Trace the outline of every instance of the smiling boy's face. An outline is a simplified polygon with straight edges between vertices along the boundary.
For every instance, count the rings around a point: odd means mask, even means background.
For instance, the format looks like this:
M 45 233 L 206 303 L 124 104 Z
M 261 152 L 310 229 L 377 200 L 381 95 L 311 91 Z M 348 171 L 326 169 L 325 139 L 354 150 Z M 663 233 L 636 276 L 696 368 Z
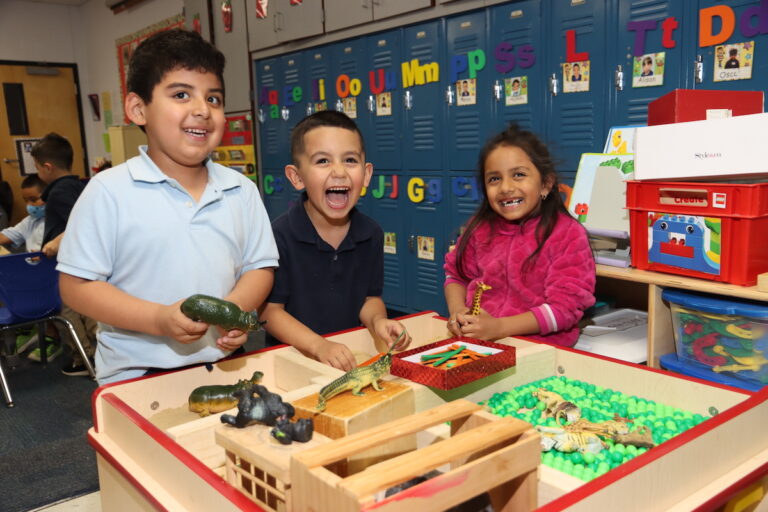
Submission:
M 346 224 L 350 212 L 357 202 L 364 186 L 368 186 L 372 173 L 372 164 L 366 163 L 359 135 L 355 132 L 344 128 L 322 126 L 311 130 L 304 135 L 304 152 L 298 156 L 298 165 L 286 165 L 286 175 L 297 190 L 306 190 L 309 200 L 306 205 L 308 215 L 316 226 L 320 222 L 330 225 Z
M 146 103 L 135 93 L 130 93 L 126 99 L 126 112 L 131 120 L 138 125 L 144 126 L 148 137 L 148 154 L 159 168 L 169 175 L 201 169 L 203 162 L 218 145 L 224 132 L 225 122 L 222 85 L 215 73 L 177 68 L 166 73 L 153 90 L 151 103 Z

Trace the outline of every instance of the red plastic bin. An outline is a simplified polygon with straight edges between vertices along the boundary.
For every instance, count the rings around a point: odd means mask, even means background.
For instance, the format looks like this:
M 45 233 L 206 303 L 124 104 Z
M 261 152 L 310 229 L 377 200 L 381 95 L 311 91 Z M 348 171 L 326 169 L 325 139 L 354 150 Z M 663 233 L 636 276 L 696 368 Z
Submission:
M 768 271 L 768 183 L 749 184 L 629 181 L 627 185 L 627 207 L 630 211 L 630 238 L 632 266 L 641 269 L 677 274 L 746 286 L 754 285 L 759 274 Z

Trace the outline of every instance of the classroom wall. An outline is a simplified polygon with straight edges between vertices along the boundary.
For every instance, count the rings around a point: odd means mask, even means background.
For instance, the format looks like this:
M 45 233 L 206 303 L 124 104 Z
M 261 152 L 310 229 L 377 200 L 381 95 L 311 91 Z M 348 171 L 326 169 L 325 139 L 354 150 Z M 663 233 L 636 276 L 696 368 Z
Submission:
M 85 138 L 90 166 L 99 156 L 107 156 L 102 136 L 106 131 L 103 116 L 101 121 L 92 121 L 88 94 L 107 92 L 111 93 L 113 114 L 116 124 L 122 117 L 122 106 L 120 102 L 120 87 L 115 40 L 182 12 L 183 0 L 146 0 L 137 6 L 115 15 L 105 5 L 104 0 L 91 0 L 78 7 L 11 0 L 1 0 L 0 5 L 0 60 L 30 61 L 77 64 L 81 89 L 80 91 L 85 129 Z

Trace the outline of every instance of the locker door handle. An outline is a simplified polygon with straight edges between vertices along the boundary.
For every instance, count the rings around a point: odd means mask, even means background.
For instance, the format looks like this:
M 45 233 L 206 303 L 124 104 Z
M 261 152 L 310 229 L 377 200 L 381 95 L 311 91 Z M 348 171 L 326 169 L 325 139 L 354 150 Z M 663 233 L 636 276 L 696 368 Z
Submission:
M 338 98 L 340 99 L 337 99 L 335 107 L 335 110 L 339 112 L 344 112 L 344 107 L 342 99 Z
M 550 78 L 549 81 L 549 87 L 550 93 L 554 96 L 558 95 L 559 89 L 559 82 L 555 73 L 553 73 Z
M 698 54 L 694 63 L 694 73 L 695 83 L 699 84 L 704 82 L 704 69 L 703 56 Z
M 361 0 L 361 2 L 360 3 L 362 8 L 366 8 L 366 9 L 370 7 L 369 0 Z
M 371 113 L 375 111 L 376 102 L 375 99 L 374 95 L 369 95 L 367 102 L 368 109 Z
M 503 95 L 503 86 L 499 80 L 496 80 L 493 86 L 493 94 L 496 101 L 500 101 L 502 99 Z
M 617 91 L 622 91 L 624 88 L 624 75 L 621 64 L 618 64 L 614 76 L 614 80 L 615 86 Z
M 416 236 L 411 234 L 408 238 L 408 248 L 411 253 L 415 252 L 416 244 Z
M 445 96 L 446 98 L 446 102 L 449 106 L 454 104 L 455 94 L 451 85 L 450 85 L 448 86 L 447 87 Z
M 281 116 L 284 121 L 288 121 L 290 117 L 290 111 L 288 107 L 284 105 L 281 109 Z
M 275 33 L 276 32 L 283 30 L 283 16 L 281 12 L 276 12 L 273 18 L 273 24 Z
M 410 90 L 406 90 L 404 94 L 404 103 L 407 110 L 411 110 L 413 106 L 413 95 Z
M 266 117 L 263 109 L 259 107 L 257 115 L 259 123 L 264 123 Z
M 307 103 L 306 111 L 306 115 L 308 116 L 314 113 L 314 107 L 312 103 L 310 102 Z

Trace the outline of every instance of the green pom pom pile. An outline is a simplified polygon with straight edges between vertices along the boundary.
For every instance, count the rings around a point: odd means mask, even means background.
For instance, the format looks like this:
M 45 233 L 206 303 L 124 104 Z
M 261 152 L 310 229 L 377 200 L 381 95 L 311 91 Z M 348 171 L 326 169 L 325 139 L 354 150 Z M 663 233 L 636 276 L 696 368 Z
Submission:
M 658 445 L 704 421 L 705 417 L 662 404 L 577 380 L 554 376 L 518 387 L 508 392 L 496 393 L 480 405 L 487 405 L 494 414 L 505 417 L 510 416 L 538 426 L 559 427 L 553 418 L 541 419 L 544 404 L 531 394 L 540 387 L 555 392 L 576 405 L 581 409 L 581 417 L 595 423 L 614 419 L 614 414 L 630 419 L 629 427 L 632 432 L 644 424 L 651 429 L 654 442 Z M 647 449 L 613 442 L 602 438 L 608 446 L 598 454 L 573 452 L 565 453 L 556 451 L 542 452 L 541 463 L 585 481 L 589 481 L 647 451 Z

